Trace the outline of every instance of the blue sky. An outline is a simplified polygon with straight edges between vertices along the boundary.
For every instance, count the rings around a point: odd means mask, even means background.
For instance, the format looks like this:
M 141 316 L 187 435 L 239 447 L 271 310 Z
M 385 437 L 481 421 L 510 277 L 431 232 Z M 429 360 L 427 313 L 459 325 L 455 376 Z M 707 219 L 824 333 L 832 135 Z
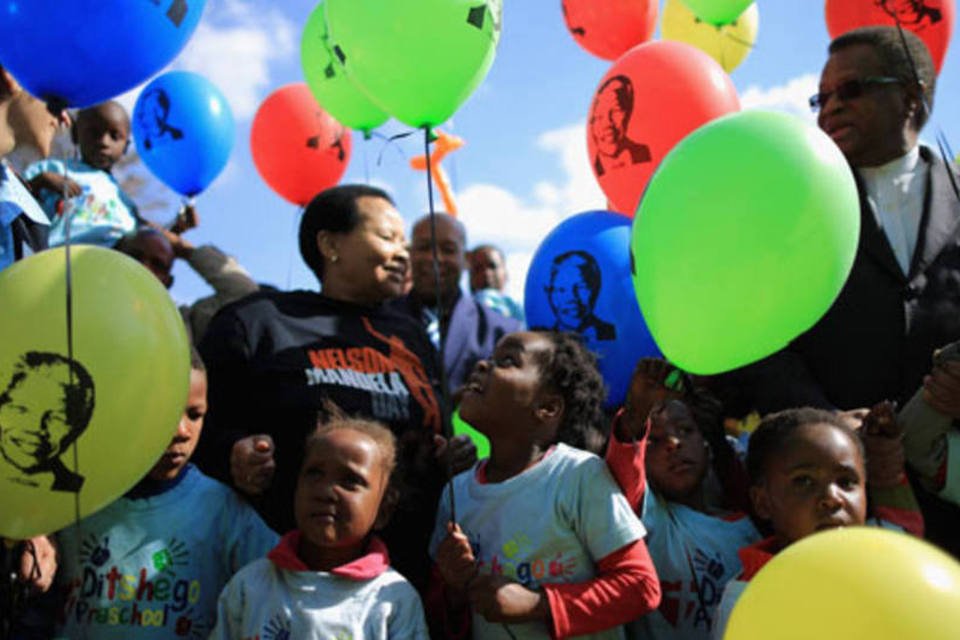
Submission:
M 505 0 L 502 35 L 494 65 L 485 81 L 444 128 L 464 138 L 468 145 L 451 155 L 446 168 L 452 179 L 472 244 L 491 240 L 508 250 L 513 292 L 522 292 L 522 272 L 539 240 L 563 218 L 585 210 L 604 207 L 605 201 L 590 172 L 583 126 L 594 89 L 610 64 L 580 49 L 566 31 L 559 0 Z M 271 191 L 254 170 L 249 148 L 250 123 L 257 105 L 269 92 L 286 83 L 302 81 L 299 59 L 300 33 L 315 0 L 208 0 L 204 18 L 192 41 L 171 67 L 201 72 L 222 89 L 230 101 L 237 121 L 236 141 L 227 169 L 197 201 L 202 225 L 187 236 L 196 243 L 212 242 L 238 258 L 257 280 L 285 288 L 316 288 L 315 280 L 300 262 L 296 246 L 297 209 Z M 807 117 L 806 98 L 814 92 L 829 40 L 824 21 L 823 3 L 816 0 L 759 0 L 760 25 L 755 48 L 732 76 L 745 107 L 787 109 Z M 412 136 L 385 148 L 382 139 L 365 142 L 355 135 L 353 154 L 344 182 L 371 182 L 389 189 L 409 224 L 426 210 L 425 176 L 408 168 L 408 159 L 422 153 L 422 136 Z M 957 151 L 960 141 L 948 115 L 960 113 L 960 55 L 954 42 L 940 74 L 933 119 L 924 132 L 929 140 L 940 126 Z M 184 303 L 208 292 L 207 286 L 182 263 L 176 267 L 173 296 Z M 392 121 L 380 130 L 388 136 L 408 128 Z M 123 99 L 132 108 L 135 91 Z

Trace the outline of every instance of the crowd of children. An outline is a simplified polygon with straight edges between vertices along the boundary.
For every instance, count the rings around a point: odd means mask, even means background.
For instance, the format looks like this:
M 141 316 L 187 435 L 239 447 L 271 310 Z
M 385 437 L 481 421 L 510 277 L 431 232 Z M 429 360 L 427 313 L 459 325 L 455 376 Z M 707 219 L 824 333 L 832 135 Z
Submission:
M 915 405 L 898 418 L 888 402 L 867 411 L 840 413 L 802 407 L 766 416 L 751 435 L 745 452 L 724 432 L 724 407 L 697 381 L 659 358 L 638 362 L 625 406 L 612 416 L 604 412 L 605 388 L 594 358 L 573 334 L 532 330 L 503 336 L 491 357 L 477 363 L 458 396 L 461 417 L 490 440 L 490 455 L 448 481 L 439 502 L 429 550 L 431 580 L 420 594 L 391 564 L 391 551 L 375 533 L 387 524 L 404 488 L 397 465 L 400 443 L 385 425 L 329 407 L 303 443 L 292 506 L 296 529 L 273 533 L 246 499 L 189 463 L 200 436 L 207 404 L 206 373 L 198 355 L 193 354 L 188 402 L 168 448 L 141 482 L 105 509 L 33 545 L 48 551 L 31 565 L 33 584 L 49 591 L 20 610 L 14 637 L 115 638 L 565 638 L 719 638 L 740 591 L 775 553 L 820 530 L 868 524 L 894 527 L 923 536 L 923 521 L 904 471 L 905 459 L 920 470 L 924 486 L 934 491 L 956 491 L 950 427 Z M 129 119 L 117 103 L 81 110 L 74 123 L 82 160 L 41 162 L 24 174 L 52 220 L 54 239 L 60 241 L 65 212 L 73 212 L 73 239 L 112 246 L 140 224 L 136 210 L 109 172 L 129 144 Z M 608 434 L 604 459 L 584 450 L 587 431 Z M 900 436 L 904 423 L 909 429 L 906 455 Z

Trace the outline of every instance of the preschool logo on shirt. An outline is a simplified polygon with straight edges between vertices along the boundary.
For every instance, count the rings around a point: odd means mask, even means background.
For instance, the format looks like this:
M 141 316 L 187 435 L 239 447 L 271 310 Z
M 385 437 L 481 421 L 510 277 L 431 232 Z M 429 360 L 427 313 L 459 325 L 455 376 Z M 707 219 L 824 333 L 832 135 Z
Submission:
M 661 581 L 662 601 L 659 610 L 666 620 L 674 627 L 682 626 L 710 631 L 712 626 L 712 615 L 721 598 L 725 575 L 727 571 L 719 553 L 709 555 L 698 547 L 693 554 L 692 566 L 696 578 L 685 585 L 683 580 L 669 581 Z
M 480 545 L 471 539 L 475 557 L 479 558 L 478 570 L 487 571 L 492 575 L 502 575 L 515 580 L 531 590 L 539 587 L 544 578 L 551 578 L 546 582 L 561 582 L 566 578 L 574 574 L 576 567 L 576 559 L 571 557 L 565 558 L 563 553 L 558 551 L 552 558 L 528 558 L 525 554 L 534 547 L 527 535 L 521 532 L 509 537 L 491 557 L 489 561 L 484 558 Z
M 91 628 L 100 627 L 135 627 L 152 628 L 158 633 L 161 628 L 172 637 L 205 638 L 210 631 L 209 624 L 196 613 L 194 608 L 201 598 L 201 585 L 198 579 L 179 578 L 178 572 L 189 566 L 190 554 L 186 544 L 174 537 L 151 546 L 145 555 L 139 554 L 133 558 L 113 558 L 109 538 L 99 539 L 91 534 L 82 544 L 80 556 L 81 573 L 68 583 L 64 613 L 66 623 Z

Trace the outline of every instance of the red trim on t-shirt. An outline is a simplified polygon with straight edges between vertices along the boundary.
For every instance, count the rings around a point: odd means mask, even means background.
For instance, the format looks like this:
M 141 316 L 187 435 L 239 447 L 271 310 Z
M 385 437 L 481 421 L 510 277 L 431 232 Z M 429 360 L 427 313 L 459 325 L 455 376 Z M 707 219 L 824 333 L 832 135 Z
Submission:
M 779 550 L 777 546 L 775 537 L 771 536 L 755 543 L 739 549 L 738 552 L 743 568 L 742 574 L 737 580 L 746 581 L 751 580 Z
M 621 625 L 638 618 L 656 609 L 659 605 L 661 596 L 659 580 L 644 541 L 640 538 L 598 561 L 596 577 L 581 583 L 567 584 L 555 583 L 543 584 L 542 588 L 547 597 L 551 614 L 550 634 L 553 639 L 594 633 Z
M 330 573 L 348 579 L 358 581 L 370 580 L 384 573 L 390 566 L 387 547 L 379 538 L 372 536 L 369 541 L 364 555 L 348 563 L 332 569 Z M 300 530 L 292 530 L 283 536 L 275 548 L 266 555 L 275 565 L 282 569 L 301 572 L 312 571 L 298 556 L 297 551 L 301 535 Z

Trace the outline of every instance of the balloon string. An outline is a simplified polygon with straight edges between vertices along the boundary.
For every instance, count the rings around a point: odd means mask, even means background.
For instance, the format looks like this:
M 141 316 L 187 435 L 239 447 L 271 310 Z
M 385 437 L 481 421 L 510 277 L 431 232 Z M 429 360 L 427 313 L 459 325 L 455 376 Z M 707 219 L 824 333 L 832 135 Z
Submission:
M 371 132 L 371 136 L 385 141 L 384 145 L 381 149 L 377 157 L 376 166 L 380 166 L 386 149 L 394 147 L 404 160 L 406 160 L 406 156 L 400 146 L 392 144 L 396 141 L 407 137 L 416 133 L 416 129 L 410 131 L 398 134 L 388 137 L 378 132 Z
M 364 132 L 363 141 L 363 161 L 365 182 L 368 186 L 370 183 L 370 173 L 368 153 L 371 137 L 370 132 Z

